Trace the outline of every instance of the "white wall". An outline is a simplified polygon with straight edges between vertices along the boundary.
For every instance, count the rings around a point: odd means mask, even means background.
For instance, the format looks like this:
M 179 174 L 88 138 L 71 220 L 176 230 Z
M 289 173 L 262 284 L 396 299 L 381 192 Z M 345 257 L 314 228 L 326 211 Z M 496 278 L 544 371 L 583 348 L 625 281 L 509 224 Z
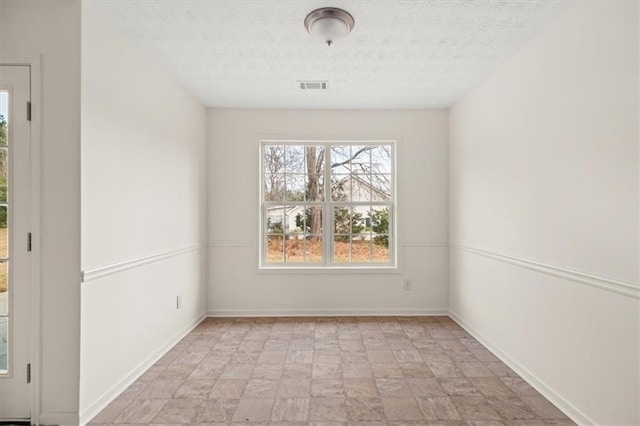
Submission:
M 33 83 L 35 87 L 41 83 L 41 103 L 34 105 L 34 117 L 41 122 L 41 206 L 40 235 L 34 234 L 35 250 L 40 252 L 41 258 L 40 280 L 41 284 L 41 371 L 35 370 L 41 379 L 40 405 L 32 415 L 47 424 L 77 422 L 78 415 L 80 322 L 80 31 L 81 5 L 79 0 L 62 0 L 54 2 L 31 0 L 0 0 L 0 62 L 9 58 L 41 55 L 41 80 Z
M 639 376 L 638 197 L 638 2 L 591 1 L 572 5 L 565 14 L 451 109 L 450 182 L 450 310 L 457 319 L 507 360 L 572 417 L 583 423 L 639 425 Z
M 205 312 L 206 192 L 206 110 L 104 22 L 89 2 L 83 6 L 82 39 L 82 267 L 86 276 L 82 288 L 82 319 L 80 412 L 82 422 L 94 415 L 200 319 Z M 176 309 L 177 295 L 182 297 L 182 308 Z
M 445 110 L 384 111 L 312 110 L 258 110 L 210 109 L 208 114 L 209 166 L 209 272 L 207 307 L 210 314 L 218 315 L 331 314 L 411 314 L 442 313 L 447 311 L 447 251 L 446 246 L 447 236 L 447 148 L 448 116 Z M 259 141 L 261 137 L 340 139 L 372 138 L 377 139 L 397 138 L 399 251 L 402 274 L 286 273 L 258 272 L 257 249 L 258 245 Z M 401 290 L 403 277 L 414 279 L 414 290 L 409 292 Z

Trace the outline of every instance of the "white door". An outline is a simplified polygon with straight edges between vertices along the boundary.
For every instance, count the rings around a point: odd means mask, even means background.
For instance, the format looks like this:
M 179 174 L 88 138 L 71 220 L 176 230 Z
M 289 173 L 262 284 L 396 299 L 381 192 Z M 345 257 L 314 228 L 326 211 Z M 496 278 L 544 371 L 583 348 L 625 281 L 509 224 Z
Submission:
M 31 280 L 30 245 L 30 177 L 31 173 L 30 142 L 30 67 L 1 65 L 0 70 L 0 420 L 30 419 L 31 395 L 27 372 L 31 354 Z

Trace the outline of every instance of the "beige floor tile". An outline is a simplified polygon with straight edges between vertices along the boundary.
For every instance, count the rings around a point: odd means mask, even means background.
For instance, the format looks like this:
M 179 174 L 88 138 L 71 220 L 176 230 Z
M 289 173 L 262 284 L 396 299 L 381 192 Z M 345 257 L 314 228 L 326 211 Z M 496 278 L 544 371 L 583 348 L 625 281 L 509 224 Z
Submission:
M 213 398 L 232 399 L 241 397 L 246 386 L 248 381 L 240 379 L 226 379 L 220 378 L 214 385 L 208 397 Z
M 91 423 L 93 424 L 110 423 L 117 418 L 120 413 L 132 403 L 130 400 L 119 399 L 119 400 L 114 401 L 102 410 L 97 416 L 92 419 Z
M 281 379 L 280 382 L 277 396 L 280 398 L 294 398 L 311 397 L 311 379 Z
M 394 356 L 393 351 L 389 350 L 367 350 L 367 357 L 371 363 L 395 363 L 397 362 Z
M 429 367 L 426 363 L 421 362 L 419 363 L 400 363 L 399 365 L 405 377 L 422 377 L 420 378 L 434 377 L 433 373 Z
M 493 396 L 514 396 L 514 394 L 499 378 L 495 377 L 481 377 L 479 378 L 469 378 L 469 380 L 478 391 L 483 395 L 488 397 Z
M 253 364 L 233 364 L 229 363 L 226 366 L 220 376 L 220 378 L 227 379 L 246 379 L 250 378 L 253 370 L 254 366 Z
M 260 355 L 258 359 L 258 363 L 266 363 L 279 364 L 284 363 L 286 358 L 287 352 L 286 350 L 263 350 Z
M 346 395 L 345 392 L 342 379 L 312 379 L 311 390 L 312 397 L 343 397 Z
M 271 421 L 302 422 L 307 421 L 309 414 L 310 398 L 288 398 L 286 399 L 277 399 L 273 407 L 271 417 Z
M 321 349 L 315 351 L 313 355 L 313 363 L 316 364 L 334 364 L 332 363 L 338 364 L 342 362 L 340 350 L 336 349 Z
M 154 399 L 150 400 L 138 400 L 134 401 L 123 410 L 113 421 L 113 423 L 150 423 L 151 421 L 169 400 L 167 399 Z
M 197 365 L 179 364 L 173 364 L 167 366 L 158 377 L 160 379 L 165 379 L 169 380 L 174 379 L 179 379 L 183 380 L 190 376 L 195 369 Z
M 435 377 L 463 377 L 463 374 L 460 368 L 454 363 L 433 363 L 429 362 L 428 365 Z
M 380 396 L 385 397 L 408 397 L 412 396 L 412 394 L 408 384 L 404 379 L 396 378 L 380 378 L 375 380 L 376 386 L 378 390 Z
M 187 380 L 175 391 L 174 396 L 176 398 L 206 398 L 209 394 L 213 386 L 214 381 L 208 380 Z
M 141 400 L 156 399 L 169 399 L 173 398 L 175 392 L 182 384 L 184 380 L 177 380 L 157 379 L 147 385 L 136 398 Z
M 481 362 L 462 362 L 458 364 L 464 376 L 469 377 L 494 377 L 494 374 Z
M 533 410 L 517 397 L 515 396 L 493 396 L 488 398 L 489 403 L 500 415 L 504 419 L 534 419 L 537 417 Z
M 514 393 L 519 396 L 540 396 L 540 394 L 530 385 L 525 381 L 519 377 L 501 377 L 500 380 Z
M 163 406 L 156 416 L 154 417 L 152 422 L 156 424 L 179 424 L 192 423 L 202 403 L 201 399 L 173 399 L 168 401 Z
M 235 411 L 232 418 L 233 422 L 246 422 L 269 421 L 271 416 L 271 411 L 274 404 L 274 400 L 265 398 L 241 398 Z
M 237 399 L 204 399 L 195 420 L 196 423 L 219 422 L 230 422 L 233 414 L 238 404 L 239 400 Z
M 373 374 L 369 362 L 363 363 L 346 363 L 342 364 L 342 373 L 344 378 L 372 378 Z
M 254 398 L 275 398 L 277 390 L 279 385 L 279 381 L 274 379 L 250 379 L 247 383 L 243 393 L 243 397 Z
M 424 418 L 415 398 L 390 398 L 385 397 L 381 398 L 386 418 L 391 421 L 398 420 L 409 420 L 407 421 L 423 420 Z
M 419 406 L 427 420 L 460 420 L 461 417 L 457 410 L 449 398 L 450 397 L 430 397 L 428 398 L 417 398 Z
M 287 363 L 312 363 L 314 354 L 313 350 L 289 350 L 286 356 L 285 361 Z
M 281 364 L 255 364 L 254 368 L 251 374 L 251 378 L 262 379 L 278 379 L 282 377 L 284 369 L 284 366 Z
M 282 378 L 312 378 L 312 364 L 284 364 L 282 375 Z
M 374 377 L 378 378 L 399 377 L 405 377 L 398 363 L 371 363 L 371 369 Z
M 440 378 L 438 380 L 441 386 L 444 390 L 448 396 L 483 396 L 473 385 L 468 379 L 464 378 Z
M 221 374 L 224 369 L 225 364 L 198 364 L 188 377 L 188 379 L 195 379 L 193 380 L 202 379 L 206 379 L 212 381 L 220 377 Z
M 535 413 L 538 417 L 545 419 L 563 419 L 567 417 L 557 408 L 542 396 L 520 396 L 520 399 L 526 403 Z
M 444 390 L 441 386 L 437 379 L 433 378 L 407 378 L 406 381 L 410 389 L 413 396 L 420 397 L 437 397 L 439 396 L 443 397 L 447 395 Z
M 357 398 L 374 398 L 379 397 L 378 389 L 374 380 L 372 379 L 350 379 L 346 378 L 342 380 L 345 392 L 348 397 Z
M 174 364 L 179 364 L 196 365 L 200 363 L 208 353 L 210 351 L 194 351 L 192 352 L 186 351 L 179 355 L 174 362 Z
M 347 421 L 346 402 L 344 398 L 312 398 L 310 402 L 309 413 L 309 421 L 336 421 L 343 422 Z
M 416 349 L 406 349 L 404 350 L 394 350 L 393 353 L 396 360 L 399 364 L 406 363 L 421 363 L 424 361 Z
M 494 408 L 490 405 L 486 398 L 479 396 L 464 396 L 462 397 L 450 397 L 451 400 L 462 418 L 466 420 L 500 420 L 501 418 Z
M 262 351 L 252 351 L 242 350 L 234 354 L 231 359 L 231 363 L 238 364 L 255 364 L 257 361 Z
M 347 417 L 350 422 L 362 422 L 379 421 L 384 420 L 384 409 L 381 400 L 378 398 L 347 398 L 346 403 L 347 413 Z
M 312 366 L 312 378 L 342 378 L 342 368 L 341 364 L 337 363 L 313 363 Z

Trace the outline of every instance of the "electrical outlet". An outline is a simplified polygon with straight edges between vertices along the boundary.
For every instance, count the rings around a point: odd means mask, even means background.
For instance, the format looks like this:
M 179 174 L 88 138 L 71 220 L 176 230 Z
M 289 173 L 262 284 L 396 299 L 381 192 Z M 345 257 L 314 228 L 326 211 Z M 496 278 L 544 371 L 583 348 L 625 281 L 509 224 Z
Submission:
M 406 291 L 411 291 L 412 289 L 412 280 L 410 279 L 404 279 L 403 282 L 403 290 Z
M 177 297 L 176 295 L 176 309 L 180 309 L 182 304 L 182 298 L 179 294 Z

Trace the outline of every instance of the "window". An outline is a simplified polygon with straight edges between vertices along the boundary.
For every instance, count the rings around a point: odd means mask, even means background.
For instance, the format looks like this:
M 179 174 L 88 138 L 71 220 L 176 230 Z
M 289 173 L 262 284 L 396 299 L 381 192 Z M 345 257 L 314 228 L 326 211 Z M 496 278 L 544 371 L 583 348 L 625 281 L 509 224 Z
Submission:
M 394 213 L 395 201 L 395 143 L 390 141 L 360 142 L 306 142 L 261 141 L 261 245 L 260 258 L 262 267 L 395 267 Z

